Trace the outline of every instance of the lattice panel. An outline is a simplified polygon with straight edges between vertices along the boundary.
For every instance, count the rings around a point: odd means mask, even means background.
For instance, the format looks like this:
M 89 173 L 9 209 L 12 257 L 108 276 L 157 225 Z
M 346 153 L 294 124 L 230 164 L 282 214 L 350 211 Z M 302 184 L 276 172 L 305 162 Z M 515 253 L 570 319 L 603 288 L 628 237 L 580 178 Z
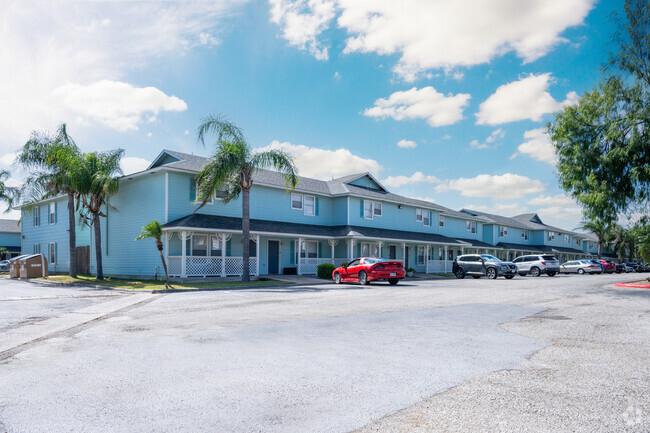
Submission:
M 182 262 L 182 258 L 178 257 L 168 257 L 167 259 L 168 271 L 169 275 L 176 276 L 180 276 L 181 274 Z
M 236 275 L 242 275 L 243 269 L 243 259 L 240 257 L 226 257 L 225 262 L 225 274 L 229 276 Z
M 444 261 L 436 260 L 430 260 L 428 266 L 429 272 L 444 272 L 445 270 L 445 263 Z
M 186 268 L 187 276 L 221 276 L 221 257 L 187 257 Z

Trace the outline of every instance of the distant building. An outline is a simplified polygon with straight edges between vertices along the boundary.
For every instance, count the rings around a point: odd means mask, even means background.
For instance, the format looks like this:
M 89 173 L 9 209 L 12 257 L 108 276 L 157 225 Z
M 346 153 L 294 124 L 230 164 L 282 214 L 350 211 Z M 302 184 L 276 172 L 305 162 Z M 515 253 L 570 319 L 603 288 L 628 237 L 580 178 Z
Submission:
M 6 253 L 0 253 L 0 258 L 4 259 L 14 257 L 21 255 L 21 229 L 20 220 L 0 219 L 0 247 L 7 249 Z

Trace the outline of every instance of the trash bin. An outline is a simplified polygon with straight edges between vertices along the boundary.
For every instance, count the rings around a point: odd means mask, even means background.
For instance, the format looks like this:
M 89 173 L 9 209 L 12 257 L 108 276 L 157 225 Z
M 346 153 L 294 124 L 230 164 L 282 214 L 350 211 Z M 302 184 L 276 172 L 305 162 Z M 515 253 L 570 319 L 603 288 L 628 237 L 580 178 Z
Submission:
M 19 260 L 27 256 L 25 255 L 22 255 L 9 259 L 9 266 L 10 278 L 19 278 L 20 275 Z
M 48 265 L 47 260 L 43 254 L 35 254 L 22 257 L 19 261 L 20 265 L 20 278 L 31 278 L 48 277 Z

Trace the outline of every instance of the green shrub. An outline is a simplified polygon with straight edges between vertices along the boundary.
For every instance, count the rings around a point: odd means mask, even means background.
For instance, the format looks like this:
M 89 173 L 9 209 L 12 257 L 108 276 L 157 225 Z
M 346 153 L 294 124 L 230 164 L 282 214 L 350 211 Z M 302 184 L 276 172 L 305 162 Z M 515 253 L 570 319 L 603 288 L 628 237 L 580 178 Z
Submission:
M 332 274 L 335 268 L 334 264 L 328 263 L 324 263 L 319 265 L 318 264 L 317 271 L 318 278 L 325 279 L 332 279 Z

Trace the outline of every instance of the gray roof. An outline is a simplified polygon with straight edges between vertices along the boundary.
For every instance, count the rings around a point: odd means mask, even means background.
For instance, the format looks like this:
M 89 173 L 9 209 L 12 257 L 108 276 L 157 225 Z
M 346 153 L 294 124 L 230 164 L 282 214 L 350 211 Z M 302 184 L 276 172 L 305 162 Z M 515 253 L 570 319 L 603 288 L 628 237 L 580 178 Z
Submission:
M 461 212 L 466 212 L 478 215 L 486 218 L 489 222 L 494 224 L 523 229 L 530 229 L 530 226 L 520 222 L 517 219 L 494 214 L 467 209 L 462 209 Z
M 0 232 L 5 233 L 21 233 L 21 231 L 20 220 L 4 219 L 0 219 Z
M 462 209 L 462 211 L 475 214 L 484 217 L 494 224 L 517 228 L 529 230 L 548 230 L 556 232 L 571 234 L 577 237 L 590 239 L 593 235 L 589 233 L 581 233 L 559 228 L 542 223 L 538 223 L 531 220 L 540 217 L 535 213 L 529 213 L 517 215 L 513 217 L 509 217 L 468 209 Z

